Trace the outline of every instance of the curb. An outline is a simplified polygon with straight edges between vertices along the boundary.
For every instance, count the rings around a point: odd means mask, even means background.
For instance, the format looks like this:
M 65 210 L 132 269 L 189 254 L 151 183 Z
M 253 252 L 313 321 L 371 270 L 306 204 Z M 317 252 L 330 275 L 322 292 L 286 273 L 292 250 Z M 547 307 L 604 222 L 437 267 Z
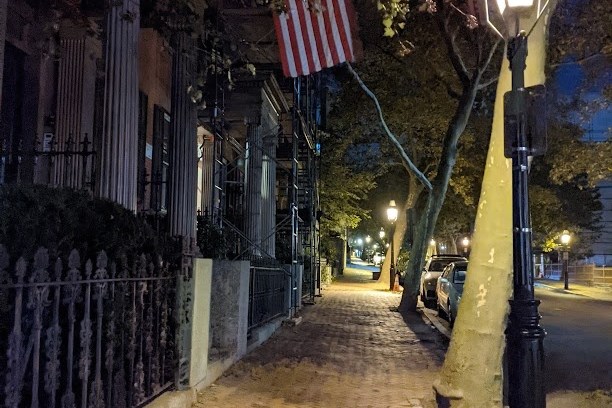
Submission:
M 422 318 L 426 324 L 432 325 L 441 333 L 449 339 L 450 339 L 451 335 L 451 331 L 450 331 L 439 322 L 437 315 L 425 308 L 417 308 L 418 312 L 421 314 Z
M 556 292 L 556 293 L 560 293 L 571 294 L 576 296 L 580 296 L 594 299 L 598 299 L 596 297 L 583 294 L 569 289 L 567 290 L 553 286 L 537 282 L 535 282 L 533 287 L 538 287 Z

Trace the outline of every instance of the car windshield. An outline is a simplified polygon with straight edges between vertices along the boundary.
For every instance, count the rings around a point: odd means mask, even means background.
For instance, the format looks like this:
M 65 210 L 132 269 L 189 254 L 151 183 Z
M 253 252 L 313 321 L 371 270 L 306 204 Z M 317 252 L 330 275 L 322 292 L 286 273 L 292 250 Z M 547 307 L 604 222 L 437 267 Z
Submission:
M 448 261 L 432 261 L 429 268 L 430 271 L 443 271 L 444 269 L 451 261 L 447 260 Z
M 466 270 L 459 270 L 459 269 L 455 271 L 454 278 L 454 283 L 464 284 L 466 275 Z

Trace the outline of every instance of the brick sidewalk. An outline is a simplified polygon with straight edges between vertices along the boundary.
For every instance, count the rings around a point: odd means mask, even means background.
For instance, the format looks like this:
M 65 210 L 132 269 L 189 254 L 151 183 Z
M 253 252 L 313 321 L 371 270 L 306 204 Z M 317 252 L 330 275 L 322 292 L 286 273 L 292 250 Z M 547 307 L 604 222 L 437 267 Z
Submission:
M 377 289 L 371 281 L 371 272 L 349 268 L 339 280 L 328 287 L 314 305 L 303 308 L 303 322 L 296 327 L 284 326 L 267 342 L 236 364 L 220 379 L 201 393 L 194 407 L 418 407 L 435 407 L 431 384 L 442 363 L 447 341 L 416 314 L 404 321 L 399 314 L 389 309 L 399 304 L 399 295 Z

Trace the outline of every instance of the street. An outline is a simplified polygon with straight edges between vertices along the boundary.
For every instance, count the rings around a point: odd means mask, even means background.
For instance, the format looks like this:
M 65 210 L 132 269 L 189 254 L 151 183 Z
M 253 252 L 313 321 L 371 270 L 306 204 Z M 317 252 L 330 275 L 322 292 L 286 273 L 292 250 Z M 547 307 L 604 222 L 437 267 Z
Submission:
M 547 333 L 544 346 L 545 352 L 545 369 L 547 392 L 553 392 L 559 390 L 590 391 L 595 389 L 612 390 L 612 328 L 611 302 L 593 299 L 544 289 L 538 289 L 535 296 L 541 300 L 540 311 L 542 317 L 541 324 Z
M 544 286 L 537 286 L 535 296 L 542 301 L 539 308 L 542 318 L 540 323 L 547 333 L 544 344 L 546 389 L 550 403 L 552 394 L 571 392 L 586 394 L 598 390 L 608 394 L 612 388 L 612 342 L 612 317 L 611 310 L 612 302 L 608 299 L 598 299 L 565 292 L 561 290 Z M 425 314 L 440 331 L 448 335 L 451 331 L 448 322 L 440 317 L 431 309 L 424 309 Z

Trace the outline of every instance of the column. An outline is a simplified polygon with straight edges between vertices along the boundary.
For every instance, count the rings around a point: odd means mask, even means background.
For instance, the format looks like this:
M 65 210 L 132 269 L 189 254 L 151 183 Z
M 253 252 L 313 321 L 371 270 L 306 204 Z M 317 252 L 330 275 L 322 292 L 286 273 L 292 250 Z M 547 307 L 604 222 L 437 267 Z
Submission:
M 124 0 L 119 2 L 111 2 L 106 17 L 106 49 L 104 109 L 104 119 L 100 157 L 100 176 L 99 195 L 114 201 L 133 211 L 136 211 L 137 201 L 138 129 L 138 49 L 140 0 Z
M 262 223 L 261 227 L 263 240 L 262 244 L 262 248 L 270 257 L 275 257 L 275 237 L 276 215 L 276 149 L 277 135 L 273 134 L 265 138 L 263 142 L 263 165 L 262 187 Z
M 189 34 L 185 32 L 178 32 L 174 34 L 173 40 L 172 97 L 171 105 L 172 127 L 170 146 L 170 195 L 168 213 L 170 231 L 171 235 L 192 238 L 196 237 L 197 173 L 198 166 L 197 149 L 197 116 L 196 107 L 187 92 L 188 87 L 194 84 L 195 68 L 195 59 L 192 52 L 193 48 L 192 40 Z
M 58 77 L 55 144 L 54 149 L 61 152 L 74 151 L 83 152 L 86 143 L 88 152 L 92 150 L 94 122 L 96 69 L 96 60 L 99 55 L 98 49 L 91 38 L 82 30 L 71 27 L 65 27 L 60 34 L 60 43 L 61 57 L 58 68 Z M 55 157 L 51 178 L 51 183 L 55 185 L 79 188 L 91 177 L 91 157 L 74 154 L 69 156 L 65 155 L 59 155 Z
M 247 118 L 247 143 L 248 141 L 246 164 L 246 205 L 245 232 L 251 246 L 249 253 L 257 256 L 261 255 L 260 247 L 262 243 L 262 226 L 261 222 L 262 214 L 262 147 L 263 143 L 260 126 L 260 117 L 258 116 Z

